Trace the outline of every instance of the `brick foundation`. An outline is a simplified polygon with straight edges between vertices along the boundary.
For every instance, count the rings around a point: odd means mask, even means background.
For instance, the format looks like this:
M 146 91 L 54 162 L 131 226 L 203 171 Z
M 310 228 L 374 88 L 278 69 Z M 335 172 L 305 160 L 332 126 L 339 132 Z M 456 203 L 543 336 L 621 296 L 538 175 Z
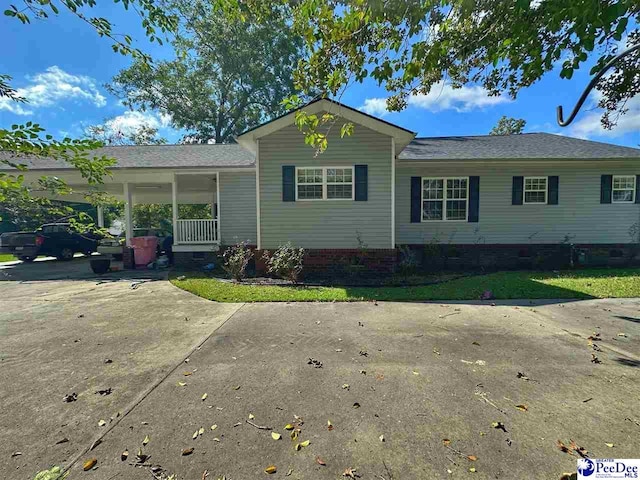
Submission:
M 635 244 L 577 244 L 572 247 L 567 244 L 521 244 L 447 245 L 440 244 L 436 245 L 408 245 L 415 252 L 421 270 L 439 271 L 438 270 L 479 268 L 487 270 L 508 269 L 557 269 L 584 266 L 619 266 L 640 264 L 640 248 Z
M 218 264 L 218 252 L 174 252 L 174 265 L 177 269 L 194 271 L 201 270 L 203 266 L 212 263 Z
M 381 274 L 392 274 L 397 262 L 397 250 L 393 249 L 305 249 L 303 276 L 373 276 Z M 256 250 L 256 270 L 258 274 L 266 274 L 266 266 L 262 257 L 264 252 Z

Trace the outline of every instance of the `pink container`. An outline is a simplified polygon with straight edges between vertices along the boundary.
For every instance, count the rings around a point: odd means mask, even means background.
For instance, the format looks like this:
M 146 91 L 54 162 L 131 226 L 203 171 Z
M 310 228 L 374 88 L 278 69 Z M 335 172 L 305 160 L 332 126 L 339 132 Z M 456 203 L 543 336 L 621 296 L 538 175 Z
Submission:
M 156 236 L 143 236 L 139 237 L 135 237 L 131 239 L 131 245 L 135 252 L 135 262 L 136 266 L 145 266 L 155 260 L 156 256 L 158 240 Z

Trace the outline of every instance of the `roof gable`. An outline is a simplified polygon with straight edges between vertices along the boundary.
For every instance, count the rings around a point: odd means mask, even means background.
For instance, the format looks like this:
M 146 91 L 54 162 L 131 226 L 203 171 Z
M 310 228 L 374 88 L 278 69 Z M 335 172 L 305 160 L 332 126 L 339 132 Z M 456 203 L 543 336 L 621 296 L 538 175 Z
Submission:
M 252 152 L 256 152 L 256 140 L 282 129 L 294 123 L 296 112 L 303 110 L 310 115 L 321 112 L 327 112 L 341 117 L 351 122 L 359 124 L 379 133 L 395 138 L 395 153 L 398 154 L 409 144 L 416 134 L 411 131 L 362 112 L 334 100 L 324 98 L 316 100 L 263 124 L 243 132 L 237 139 L 238 143 Z

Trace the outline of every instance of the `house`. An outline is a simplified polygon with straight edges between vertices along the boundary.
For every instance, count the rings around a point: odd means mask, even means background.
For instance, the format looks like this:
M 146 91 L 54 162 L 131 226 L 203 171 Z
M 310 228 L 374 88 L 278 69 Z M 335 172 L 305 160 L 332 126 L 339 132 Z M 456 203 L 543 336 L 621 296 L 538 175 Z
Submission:
M 329 133 L 329 148 L 319 155 L 304 142 L 304 136 L 294 124 L 295 111 L 242 133 L 235 144 L 104 147 L 96 153 L 115 157 L 119 162 L 101 189 L 125 200 L 128 240 L 132 231 L 131 206 L 135 203 L 171 203 L 173 207 L 174 249 L 178 263 L 206 262 L 223 246 L 246 240 L 258 250 L 273 249 L 286 242 L 307 249 L 306 268 L 313 270 L 338 269 L 360 257 L 371 271 L 389 271 L 395 266 L 399 246 L 408 246 L 423 254 L 434 253 L 433 261 L 462 265 L 473 263 L 500 266 L 567 263 L 572 255 L 580 262 L 611 264 L 634 255 L 640 229 L 640 150 L 544 133 L 497 136 L 417 138 L 413 132 L 327 99 L 320 99 L 303 107 L 308 114 L 327 112 L 340 116 L 338 124 Z M 28 180 L 44 174 L 62 177 L 76 190 L 88 189 L 77 172 L 54 160 L 29 160 Z M 211 219 L 179 219 L 177 206 L 182 203 L 204 203 L 213 205 Z M 343 121 L 354 123 L 354 134 L 340 138 L 340 126 Z M 76 193 L 68 199 L 75 201 L 83 198 Z

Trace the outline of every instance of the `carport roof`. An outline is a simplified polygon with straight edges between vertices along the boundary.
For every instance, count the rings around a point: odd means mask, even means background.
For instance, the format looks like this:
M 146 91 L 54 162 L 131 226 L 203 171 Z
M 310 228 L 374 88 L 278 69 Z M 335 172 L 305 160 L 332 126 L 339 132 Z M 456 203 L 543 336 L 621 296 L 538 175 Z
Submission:
M 99 156 L 103 155 L 117 159 L 117 165 L 111 168 L 241 168 L 252 168 L 256 165 L 253 154 L 237 144 L 181 144 L 179 145 L 150 145 L 128 146 L 112 146 L 100 148 L 93 151 L 91 155 Z M 74 168 L 67 163 L 50 158 L 26 157 L 17 157 L 10 159 L 16 163 L 24 164 L 31 170 L 61 170 Z M 6 165 L 0 165 L 0 169 L 12 169 Z

